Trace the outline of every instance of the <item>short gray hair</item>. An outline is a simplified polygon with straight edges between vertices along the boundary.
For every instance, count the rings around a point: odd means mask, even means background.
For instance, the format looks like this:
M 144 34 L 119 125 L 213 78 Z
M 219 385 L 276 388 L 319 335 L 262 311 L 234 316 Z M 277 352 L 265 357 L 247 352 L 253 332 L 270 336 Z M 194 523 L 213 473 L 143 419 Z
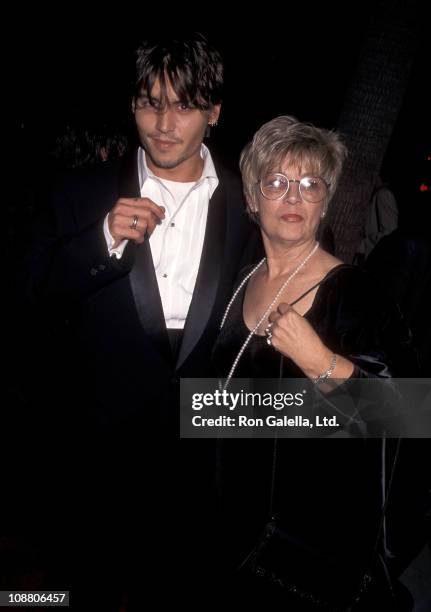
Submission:
M 342 170 L 343 163 L 347 155 L 347 150 L 338 133 L 317 127 L 309 123 L 303 123 L 291 116 L 280 116 L 261 126 L 254 136 L 251 142 L 244 147 L 240 157 L 240 166 L 248 212 L 254 217 L 251 205 L 256 206 L 259 191 L 258 182 L 260 178 L 269 172 L 279 170 L 282 163 L 287 159 L 288 163 L 301 169 L 305 167 L 318 176 L 322 177 L 329 185 L 326 206 L 335 193 Z

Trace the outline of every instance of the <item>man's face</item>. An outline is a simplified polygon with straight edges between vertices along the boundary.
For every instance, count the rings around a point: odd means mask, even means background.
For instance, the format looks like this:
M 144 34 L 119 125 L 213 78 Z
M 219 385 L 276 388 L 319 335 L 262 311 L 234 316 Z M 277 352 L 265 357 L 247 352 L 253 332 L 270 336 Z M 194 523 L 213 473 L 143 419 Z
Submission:
M 167 100 L 164 106 L 161 102 L 161 92 L 160 83 L 157 79 L 151 92 L 151 100 L 145 95 L 140 96 L 133 101 L 133 110 L 140 140 L 147 154 L 147 164 L 157 177 L 186 182 L 199 179 L 202 168 L 202 160 L 200 156 L 200 149 L 208 123 L 217 121 L 220 111 L 220 105 L 216 105 L 205 111 L 187 105 L 180 101 L 170 82 L 166 81 L 166 88 Z

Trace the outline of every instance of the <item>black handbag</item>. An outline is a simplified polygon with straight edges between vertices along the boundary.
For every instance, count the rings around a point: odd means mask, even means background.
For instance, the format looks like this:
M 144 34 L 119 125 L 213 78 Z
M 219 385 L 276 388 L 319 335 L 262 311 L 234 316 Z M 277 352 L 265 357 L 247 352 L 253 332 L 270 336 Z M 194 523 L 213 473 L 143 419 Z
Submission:
M 297 603 L 298 609 L 346 612 L 372 608 L 372 603 L 366 604 L 367 600 L 374 601 L 373 597 L 379 597 L 385 609 L 392 609 L 394 594 L 385 560 L 384 547 L 381 542 L 381 537 L 385 527 L 385 515 L 400 444 L 398 440 L 388 486 L 385 491 L 375 545 L 366 565 L 356 564 L 350 559 L 336 559 L 308 545 L 289 534 L 288 529 L 275 514 L 275 480 L 277 464 L 277 438 L 274 442 L 272 469 L 272 481 L 270 501 L 270 517 L 258 542 L 238 567 L 238 571 L 242 581 L 252 581 L 256 586 L 263 586 L 281 600 Z M 386 440 L 382 439 L 383 459 L 385 455 Z

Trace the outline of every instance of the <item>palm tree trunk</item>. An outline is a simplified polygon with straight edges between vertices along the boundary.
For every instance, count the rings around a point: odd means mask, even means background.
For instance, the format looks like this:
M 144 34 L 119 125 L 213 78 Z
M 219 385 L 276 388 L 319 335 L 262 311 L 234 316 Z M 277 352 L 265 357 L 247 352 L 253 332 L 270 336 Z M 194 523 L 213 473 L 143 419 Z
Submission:
M 338 129 L 344 136 L 349 152 L 339 187 L 331 204 L 328 218 L 334 237 L 336 255 L 346 262 L 351 262 L 358 247 L 370 197 L 382 164 L 395 123 L 402 104 L 415 51 L 417 38 L 417 21 L 415 12 L 412 8 L 413 3 L 406 0 L 386 0 L 378 6 L 378 12 L 371 26 L 360 56 L 356 74 L 346 96 L 345 103 L 339 119 Z

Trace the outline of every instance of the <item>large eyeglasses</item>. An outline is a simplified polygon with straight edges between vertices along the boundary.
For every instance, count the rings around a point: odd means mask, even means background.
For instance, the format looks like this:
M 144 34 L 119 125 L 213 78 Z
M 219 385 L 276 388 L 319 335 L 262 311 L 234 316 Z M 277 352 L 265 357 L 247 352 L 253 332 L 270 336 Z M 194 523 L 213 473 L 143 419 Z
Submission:
M 288 179 L 283 173 L 272 173 L 262 178 L 258 181 L 262 195 L 267 199 L 274 200 L 282 198 L 289 191 L 290 183 L 299 183 L 299 192 L 302 199 L 308 202 L 315 203 L 319 202 L 327 196 L 329 185 L 320 177 L 306 176 L 299 179 Z

